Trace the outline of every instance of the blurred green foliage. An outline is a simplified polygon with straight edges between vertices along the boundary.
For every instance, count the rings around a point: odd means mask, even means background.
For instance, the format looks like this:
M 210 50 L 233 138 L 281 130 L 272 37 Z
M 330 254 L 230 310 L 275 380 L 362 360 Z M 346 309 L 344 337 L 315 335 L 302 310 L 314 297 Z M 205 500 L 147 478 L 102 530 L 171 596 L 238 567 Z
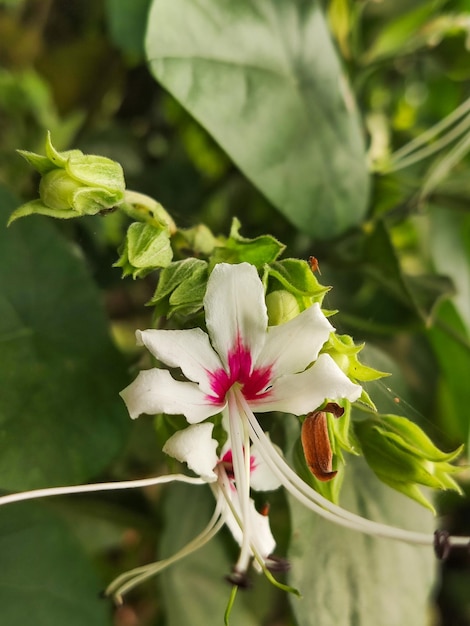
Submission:
M 228 235 L 233 216 L 240 218 L 244 238 L 270 234 L 287 245 L 287 256 L 317 257 L 323 283 L 335 287 L 325 296 L 325 307 L 341 311 L 334 319 L 335 328 L 371 345 L 370 365 L 386 370 L 397 368 L 402 376 L 366 387 L 373 398 L 384 393 L 382 413 L 401 412 L 418 423 L 445 450 L 470 442 L 470 210 L 470 51 L 470 3 L 466 0 L 337 0 L 282 2 L 263 0 L 246 28 L 236 21 L 248 3 L 129 0 L 0 0 L 0 201 L 6 216 L 14 207 L 13 192 L 19 204 L 36 197 L 38 180 L 15 149 L 41 153 L 47 129 L 59 151 L 74 148 L 120 161 L 128 187 L 154 197 L 186 229 L 204 222 L 214 233 Z M 52 309 L 58 317 L 39 344 L 50 356 L 55 334 L 77 335 L 62 355 L 34 363 L 16 350 L 2 350 L 9 392 L 17 386 L 15 416 L 0 410 L 0 441 L 14 458 L 36 459 L 39 466 L 24 472 L 6 462 L 0 485 L 5 489 L 47 479 L 56 483 L 105 477 L 117 479 L 165 470 L 149 419 L 137 421 L 124 451 L 125 418 L 109 397 L 109 373 L 114 367 L 116 393 L 142 364 L 133 345 L 133 328 L 150 326 L 151 311 L 143 306 L 155 293 L 155 276 L 134 282 L 112 266 L 129 223 L 120 214 L 54 225 L 58 233 L 36 216 L 26 228 L 16 223 L 2 236 L 1 309 L 6 312 L 20 298 L 35 334 L 29 349 L 38 349 L 37 323 Z M 80 499 L 81 518 L 71 515 L 67 501 L 32 517 L 57 517 L 57 540 L 51 541 L 51 563 L 58 563 L 64 517 L 85 546 L 98 525 L 114 529 L 113 541 L 97 535 L 90 552 L 104 583 L 124 569 L 152 559 L 165 523 L 175 525 L 182 499 L 158 493 L 103 497 L 101 507 L 88 497 Z M 194 67 L 195 80 L 208 82 L 196 95 L 184 91 L 178 72 L 192 67 L 191 59 L 204 45 L 218 55 L 240 53 L 247 68 L 261 49 L 274 53 L 276 69 L 285 49 L 290 51 L 287 80 L 280 85 L 245 71 L 246 101 L 237 108 L 229 80 L 206 68 Z M 180 621 L 181 589 L 170 576 L 161 586 L 140 588 L 114 616 L 114 624 L 152 626 Z M 446 626 L 468 626 L 469 604 L 459 569 L 470 564 L 468 555 L 447 563 L 434 621 Z M 315 587 L 316 577 L 325 576 L 333 592 L 339 551 L 314 568 L 316 549 L 309 548 L 311 569 L 299 565 L 314 532 L 319 545 L 322 531 L 311 523 L 291 546 L 297 584 Z M 248 601 L 241 610 L 259 623 L 289 625 L 295 620 L 285 597 L 262 587 L 262 613 Z M 59 263 L 70 263 L 72 283 L 57 296 L 56 287 L 68 282 L 25 262 L 29 254 L 46 255 L 42 237 L 52 236 Z M 468 529 L 470 500 L 466 498 L 442 500 L 450 529 Z M 355 580 L 379 600 L 361 611 L 358 626 L 381 625 L 379 610 L 388 597 L 371 590 L 367 571 Z M 282 496 L 271 507 L 281 550 L 287 550 L 290 523 L 309 524 L 297 510 L 291 523 L 282 513 Z M 183 7 L 196 11 L 201 4 L 224 17 L 225 30 L 214 33 L 186 15 Z M 64 626 L 63 612 L 52 599 L 36 626 Z M 79 324 L 81 314 L 103 351 L 93 371 L 93 351 L 80 344 L 87 329 Z M 231 543 L 217 536 L 213 559 L 222 575 Z M 82 314 L 78 300 L 74 317 L 61 306 L 75 297 L 74 286 L 88 297 L 88 312 Z M 65 368 L 79 343 L 83 349 L 75 389 Z M 105 304 L 113 336 L 125 356 L 120 356 L 104 337 L 101 299 Z M 35 384 L 45 393 L 36 397 L 37 414 L 23 411 L 22 394 L 34 394 Z M 77 589 L 74 580 L 53 575 L 52 587 L 67 595 Z M 10 576 L 26 586 L 21 573 L 30 566 L 22 549 Z M 101 623 L 102 609 L 93 605 L 79 624 Z M 25 619 L 8 604 L 8 626 L 23 626 Z M 85 568 L 78 573 L 87 589 L 96 586 L 95 574 Z M 265 177 L 263 167 L 274 152 L 278 166 L 275 176 Z M 317 26 L 326 44 L 311 64 Z M 183 58 L 178 70 L 164 59 L 176 47 Z M 335 626 L 349 626 L 350 608 L 339 609 Z M 189 576 L 185 590 L 189 604 L 200 601 Z M 11 317 L 4 317 L 0 341 L 9 341 Z M 344 81 L 343 102 L 353 102 L 353 109 L 338 104 L 338 81 Z M 284 93 L 297 81 L 302 86 L 298 99 Z M 86 401 L 73 400 L 80 392 L 98 406 L 96 417 Z M 314 115 L 315 125 L 298 126 L 301 115 Z M 311 624 L 303 608 L 296 610 L 299 625 Z M 70 543 L 70 560 L 81 563 L 78 547 Z M 427 624 L 424 609 L 407 623 Z M 315 626 L 331 624 L 320 612 L 315 615 Z M 324 72 L 336 80 L 326 86 L 318 77 Z M 341 586 L 354 594 L 349 577 L 343 576 Z M 390 626 L 403 626 L 407 618 L 400 615 Z M 104 413 L 107 417 L 96 430 L 91 426 Z M 412 561 L 418 573 L 429 566 Z M 65 408 L 73 405 L 72 415 L 64 418 Z M 348 162 L 356 174 L 347 179 Z M 401 587 L 393 585 L 395 603 Z M 177 535 L 163 540 L 178 543 Z

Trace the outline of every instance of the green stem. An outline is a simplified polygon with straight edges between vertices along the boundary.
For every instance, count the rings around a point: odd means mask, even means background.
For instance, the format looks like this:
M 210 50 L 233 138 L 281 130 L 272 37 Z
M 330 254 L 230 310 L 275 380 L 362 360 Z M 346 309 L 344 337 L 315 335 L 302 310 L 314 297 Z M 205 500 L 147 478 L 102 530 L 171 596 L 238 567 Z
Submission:
M 231 612 L 233 608 L 236 596 L 238 590 L 238 586 L 233 584 L 232 588 L 228 603 L 225 611 L 224 618 L 224 624 L 225 626 L 229 626 L 229 620 Z
M 171 235 L 175 233 L 177 229 L 175 222 L 161 204 L 149 196 L 141 193 L 126 189 L 123 203 L 119 205 L 120 209 L 125 212 L 128 216 L 137 221 L 150 223 L 158 227 L 166 227 Z

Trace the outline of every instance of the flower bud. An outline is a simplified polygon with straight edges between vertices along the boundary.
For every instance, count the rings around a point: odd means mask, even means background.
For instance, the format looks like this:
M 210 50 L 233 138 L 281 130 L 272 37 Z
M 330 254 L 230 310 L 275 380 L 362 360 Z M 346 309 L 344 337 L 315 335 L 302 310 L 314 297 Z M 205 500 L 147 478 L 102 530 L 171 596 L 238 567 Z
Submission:
M 450 475 L 459 469 L 449 463 L 460 454 L 461 448 L 449 453 L 445 453 L 438 449 L 419 427 L 405 418 L 392 415 L 383 415 L 355 423 L 355 432 L 367 462 L 376 475 L 385 483 L 419 502 L 434 512 L 434 506 L 419 489 L 420 485 L 436 489 L 450 489 L 460 492 L 460 488 Z
M 111 209 L 124 201 L 125 183 L 121 166 L 116 162 L 104 157 L 92 155 L 85 155 L 79 150 L 60 152 L 53 148 L 49 133 L 46 142 L 46 155 L 44 156 L 25 151 L 19 152 L 42 176 L 39 187 L 40 198 L 27 203 L 16 209 L 10 218 L 9 223 L 21 217 L 35 213 L 66 219 L 83 215 L 91 215 Z
M 300 308 L 296 297 L 292 294 L 285 290 L 281 289 L 269 293 L 266 298 L 266 303 L 268 314 L 268 320 L 270 326 L 278 325 L 284 323 L 300 314 Z

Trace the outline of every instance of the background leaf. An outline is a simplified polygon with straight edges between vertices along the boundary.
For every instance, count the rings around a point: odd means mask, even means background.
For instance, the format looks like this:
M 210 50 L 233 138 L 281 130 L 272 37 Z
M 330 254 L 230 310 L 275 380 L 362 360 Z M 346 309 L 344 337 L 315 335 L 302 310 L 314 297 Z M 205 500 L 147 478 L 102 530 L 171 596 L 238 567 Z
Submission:
M 438 389 L 438 399 L 437 421 L 440 427 L 450 440 L 454 442 L 466 441 L 467 447 L 470 442 L 470 423 L 468 409 L 470 401 L 470 390 L 468 382 L 468 373 L 470 369 L 470 337 L 461 319 L 452 303 L 445 303 L 439 310 L 438 324 L 429 331 L 429 338 L 440 367 L 441 373 Z
M 453 298 L 453 302 L 462 320 L 465 324 L 468 332 L 470 333 L 470 215 L 433 206 L 429 209 L 430 225 L 430 239 L 428 243 L 430 254 L 437 271 L 450 277 L 455 284 L 457 292 Z
M 131 422 L 117 393 L 125 386 L 127 378 L 123 359 L 112 344 L 98 293 L 81 259 L 47 220 L 39 218 L 16 223 L 7 230 L 5 226 L 8 216 L 17 204 L 12 196 L 0 189 L 0 335 L 2 392 L 0 396 L 0 483 L 2 488 L 14 490 L 83 481 L 104 468 L 122 447 Z
M 377 539 L 339 527 L 318 517 L 290 498 L 292 529 L 292 538 L 289 557 L 292 564 L 290 582 L 304 594 L 301 600 L 292 599 L 291 604 L 299 624 L 303 626 L 400 626 L 407 624 L 422 626 L 427 625 L 426 608 L 433 578 L 433 550 L 429 547 L 416 547 L 385 539 Z M 352 457 L 348 463 L 341 505 L 368 518 L 396 525 L 400 527 L 432 532 L 432 517 L 429 512 L 379 482 L 361 461 Z
M 10 626 L 22 626 L 29 624 L 36 626 L 104 626 L 111 624 L 109 603 L 99 598 L 100 583 L 87 561 L 78 542 L 60 518 L 45 507 L 29 503 L 4 506 L 0 512 L 0 548 L 2 556 L 2 566 L 0 570 L 0 607 L 1 622 Z
M 230 1 L 157 0 L 153 2 L 149 16 L 147 36 L 147 53 L 153 74 L 213 136 L 243 172 L 292 223 L 315 238 L 331 237 L 360 222 L 365 213 L 368 199 L 368 179 L 362 134 L 355 106 L 343 75 L 318 2 L 299 0 L 261 0 L 254 4 L 246 0 Z
M 127 0 L 106 0 L 107 14 L 111 38 L 114 44 L 132 59 L 141 59 L 144 55 L 144 36 L 146 25 L 147 14 L 151 0 L 133 0 L 130 2 Z

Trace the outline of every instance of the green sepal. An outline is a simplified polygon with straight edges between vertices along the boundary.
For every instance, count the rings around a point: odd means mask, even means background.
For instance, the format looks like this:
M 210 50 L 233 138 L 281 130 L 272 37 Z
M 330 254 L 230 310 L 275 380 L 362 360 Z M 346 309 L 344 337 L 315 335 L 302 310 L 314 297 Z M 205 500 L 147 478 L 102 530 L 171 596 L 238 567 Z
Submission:
M 48 157 L 31 152 L 23 150 L 17 150 L 17 153 L 21 155 L 36 171 L 43 175 L 56 168 L 56 166 Z
M 131 274 L 134 279 L 138 277 L 143 277 L 158 268 L 165 267 L 171 262 L 173 254 L 171 246 L 169 234 L 166 228 L 157 228 L 148 223 L 138 222 L 134 222 L 128 228 L 125 241 L 120 252 L 120 257 L 114 266 L 123 268 L 123 277 Z
M 120 200 L 119 199 L 120 195 L 114 192 L 109 191 L 103 188 L 82 187 L 75 190 L 72 197 L 72 205 L 75 209 L 77 215 L 95 215 L 103 211 L 110 209 L 119 204 Z
M 179 261 L 172 262 L 161 271 L 159 282 L 153 297 L 147 304 L 155 307 L 156 316 L 170 316 L 175 313 L 190 314 L 197 312 L 202 308 L 203 300 L 207 285 L 208 275 L 208 262 L 199 259 L 190 258 Z
M 56 150 L 52 144 L 51 134 L 48 130 L 46 140 L 45 148 L 46 156 L 50 161 L 56 168 L 64 168 L 67 162 L 70 157 L 79 156 L 84 155 L 81 151 L 76 149 L 65 151 L 60 152 Z
M 13 222 L 20 218 L 34 214 L 38 214 L 61 219 L 68 219 L 77 217 L 76 211 L 72 210 L 68 210 L 56 209 L 48 207 L 40 200 L 33 200 L 18 207 L 11 215 L 7 224 L 9 226 Z
M 361 395 L 358 401 L 364 405 L 368 407 L 373 411 L 376 412 L 377 410 L 375 403 L 372 400 L 368 392 L 363 388 L 362 387 Z
M 402 493 L 408 497 L 414 500 L 429 510 L 435 515 L 436 511 L 432 503 L 420 490 L 417 485 L 394 480 L 387 475 L 383 475 L 379 472 L 376 472 L 377 477 L 384 483 L 390 487 Z
M 449 462 L 455 460 L 461 453 L 463 449 L 463 445 L 451 452 L 445 453 L 438 448 L 417 424 L 404 417 L 392 415 L 381 415 L 380 421 L 384 426 L 378 425 L 377 428 L 384 436 L 393 441 L 399 446 L 419 457 L 434 462 Z
M 389 373 L 383 372 L 363 364 L 359 360 L 357 355 L 363 348 L 365 344 L 355 345 L 353 339 L 348 335 L 338 335 L 335 333 L 331 333 L 328 340 L 322 348 L 322 352 L 329 354 L 337 363 L 346 374 L 354 381 L 367 382 L 389 376 Z
M 366 420 L 355 424 L 355 430 L 361 445 L 363 453 L 370 467 L 379 475 L 386 475 L 390 480 L 408 483 L 416 483 L 440 490 L 442 486 L 441 481 L 428 471 L 427 467 L 433 465 L 421 457 L 416 456 L 399 446 L 391 439 L 384 435 L 383 431 L 376 425 L 375 420 Z
M 174 249 L 184 256 L 209 257 L 220 242 L 213 234 L 209 228 L 204 224 L 199 224 L 189 229 L 178 229 L 173 238 L 173 243 Z
M 275 291 L 281 288 L 286 290 L 297 298 L 301 310 L 304 310 L 316 302 L 321 304 L 325 294 L 330 290 L 330 287 L 321 285 L 318 281 L 307 262 L 299 259 L 288 259 L 274 262 L 271 266 L 267 268 L 267 274 L 265 281 L 267 282 L 268 292 Z
M 354 429 L 367 463 L 381 480 L 405 493 L 414 499 L 422 503 L 424 498 L 427 508 L 432 507 L 422 494 L 418 496 L 418 484 L 439 490 L 449 489 L 460 492 L 460 487 L 449 474 L 456 472 L 457 468 L 446 461 L 454 459 L 462 449 L 449 453 L 440 452 L 418 426 L 399 416 L 385 415 L 359 421 L 354 424 Z
M 330 443 L 332 448 L 333 454 L 342 458 L 342 451 L 355 455 L 360 455 L 360 450 L 358 443 L 355 439 L 354 432 L 351 428 L 351 404 L 346 401 L 340 403 L 344 409 L 344 413 L 338 418 L 327 412 L 327 420 L 330 439 Z
M 272 236 L 268 235 L 264 235 L 251 239 L 242 237 L 239 233 L 241 225 L 238 219 L 234 217 L 232 224 L 229 237 L 219 246 L 215 247 L 210 259 L 211 269 L 218 263 L 224 262 L 234 264 L 243 262 L 247 262 L 253 265 L 258 269 L 262 268 L 267 264 L 273 263 L 284 250 L 285 246 Z
M 125 184 L 124 176 L 122 168 L 119 163 L 105 157 L 94 155 L 83 155 L 71 155 L 65 163 L 65 170 L 70 176 L 84 185 L 104 189 L 113 194 L 115 198 L 114 205 L 122 202 L 124 196 Z

